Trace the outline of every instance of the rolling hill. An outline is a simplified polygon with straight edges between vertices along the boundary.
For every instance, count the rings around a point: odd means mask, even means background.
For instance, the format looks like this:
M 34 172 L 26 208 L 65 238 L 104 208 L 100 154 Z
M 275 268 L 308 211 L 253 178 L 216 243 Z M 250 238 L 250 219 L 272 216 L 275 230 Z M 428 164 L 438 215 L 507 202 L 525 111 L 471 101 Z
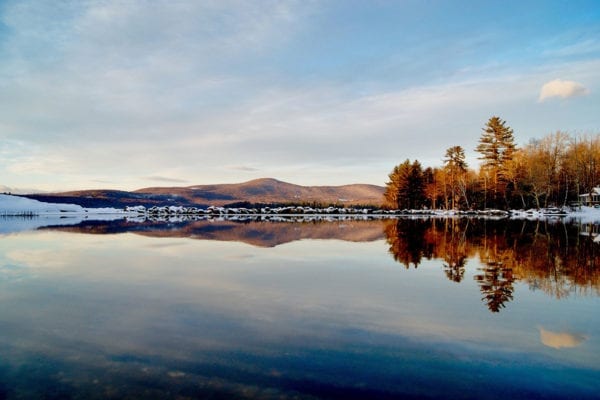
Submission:
M 185 187 L 153 187 L 136 190 L 131 192 L 112 190 L 88 190 L 49 194 L 25 195 L 27 197 L 42 201 L 78 204 L 85 207 L 122 207 L 136 205 L 152 206 L 171 205 L 206 207 L 211 205 L 215 206 L 265 204 L 309 204 L 314 203 L 348 205 L 366 205 L 379 206 L 382 201 L 384 188 L 380 186 L 364 184 L 357 184 L 338 186 L 302 186 L 289 183 L 270 178 L 264 178 L 236 184 L 197 185 Z

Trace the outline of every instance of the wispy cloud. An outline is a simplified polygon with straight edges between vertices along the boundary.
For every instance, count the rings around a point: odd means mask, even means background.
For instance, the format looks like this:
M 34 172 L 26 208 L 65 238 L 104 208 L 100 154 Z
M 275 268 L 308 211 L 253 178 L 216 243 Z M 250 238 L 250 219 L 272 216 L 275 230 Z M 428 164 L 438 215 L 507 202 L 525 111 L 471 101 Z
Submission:
M 234 165 L 232 166 L 228 166 L 227 168 L 234 171 L 249 172 L 257 172 L 261 170 L 258 168 L 253 167 L 245 165 Z
M 545 52 L 548 56 L 565 57 L 570 57 L 579 56 L 598 53 L 600 50 L 600 43 L 596 40 L 591 39 L 587 39 L 582 41 L 578 41 L 556 48 L 554 48 Z
M 554 129 L 593 129 L 598 127 L 596 88 L 600 86 L 597 70 L 600 66 L 592 38 L 574 31 L 569 38 L 549 39 L 542 52 L 561 44 L 564 52 L 578 53 L 577 59 L 531 66 L 505 59 L 507 48 L 492 45 L 510 42 L 499 29 L 454 32 L 446 23 L 447 15 L 432 13 L 431 27 L 414 23 L 412 15 L 429 15 L 422 9 L 401 3 L 373 7 L 366 21 L 359 10 L 334 3 L 282 1 L 241 2 L 229 1 L 176 2 L 161 0 L 151 3 L 128 1 L 45 2 L 8 0 L 0 5 L 0 177 L 6 186 L 78 187 L 110 180 L 123 189 L 140 187 L 140 177 L 158 177 L 196 183 L 237 180 L 239 176 L 273 176 L 302 183 L 383 182 L 392 166 L 403 158 L 419 158 L 425 165 L 437 165 L 446 147 L 459 144 L 468 149 L 475 142 L 486 119 L 498 113 L 519 133 L 538 135 Z M 559 120 L 547 112 L 551 104 L 532 104 L 537 99 L 586 94 L 590 94 L 576 111 L 566 107 Z M 558 76 L 565 76 L 586 86 L 550 87 L 540 96 L 540 86 Z M 400 25 L 387 11 L 406 22 Z
M 565 99 L 573 97 L 583 96 L 589 94 L 590 91 L 580 83 L 573 81 L 567 80 L 555 79 L 544 84 L 541 89 L 539 97 L 540 102 L 556 97 Z
M 182 179 L 169 177 L 159 176 L 149 176 L 142 178 L 142 179 L 151 181 L 169 183 L 189 183 L 189 181 Z

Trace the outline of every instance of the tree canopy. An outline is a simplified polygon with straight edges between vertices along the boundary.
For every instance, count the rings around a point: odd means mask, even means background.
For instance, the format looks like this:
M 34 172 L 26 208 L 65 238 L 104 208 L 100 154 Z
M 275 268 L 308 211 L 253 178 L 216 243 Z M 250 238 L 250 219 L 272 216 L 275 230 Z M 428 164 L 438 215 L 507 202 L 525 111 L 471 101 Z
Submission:
M 423 171 L 420 163 L 416 159 L 412 164 L 408 158 L 402 163 L 396 166 L 389 175 L 389 181 L 386 186 L 386 190 L 384 194 L 387 207 L 392 208 L 404 209 L 417 208 L 421 207 L 424 200 L 425 200 L 424 181 Z

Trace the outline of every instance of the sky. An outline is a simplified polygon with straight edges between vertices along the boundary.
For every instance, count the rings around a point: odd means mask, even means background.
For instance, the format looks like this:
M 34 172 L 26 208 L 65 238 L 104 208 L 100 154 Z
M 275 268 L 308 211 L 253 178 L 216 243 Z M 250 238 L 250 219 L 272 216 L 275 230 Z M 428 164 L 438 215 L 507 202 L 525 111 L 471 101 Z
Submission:
M 369 1 L 240 1 L 122 0 L 56 1 L 0 0 L 0 188 L 25 191 L 53 191 L 102 188 L 130 190 L 143 187 L 242 182 L 265 176 L 303 185 L 384 184 L 391 169 L 406 159 L 417 159 L 425 166 L 440 166 L 446 149 L 457 144 L 464 148 L 471 168 L 479 165 L 475 148 L 487 119 L 497 115 L 513 128 L 518 146 L 559 130 L 575 135 L 600 134 L 600 1 L 429 1 L 425 0 Z

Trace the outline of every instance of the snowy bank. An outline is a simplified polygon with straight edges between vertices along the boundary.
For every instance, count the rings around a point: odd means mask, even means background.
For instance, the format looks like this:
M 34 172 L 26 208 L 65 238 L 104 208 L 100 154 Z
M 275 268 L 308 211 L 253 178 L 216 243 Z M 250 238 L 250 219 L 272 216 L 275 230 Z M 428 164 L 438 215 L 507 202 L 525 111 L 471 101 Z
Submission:
M 72 204 L 47 203 L 18 196 L 0 194 L 0 234 L 7 234 L 36 229 L 42 227 L 57 225 L 76 225 L 85 220 L 104 221 L 110 221 L 125 218 L 128 214 L 121 210 L 110 208 L 87 209 L 78 205 Z
M 124 210 L 113 208 L 83 208 L 82 206 L 74 204 L 40 202 L 40 201 L 23 197 L 10 195 L 0 194 L 0 216 L 33 216 L 56 215 L 66 216 L 85 215 L 116 214 L 127 214 Z
M 124 217 L 157 218 L 170 218 L 178 216 L 204 216 L 217 217 L 273 215 L 284 216 L 305 215 L 365 215 L 381 217 L 450 217 L 532 219 L 548 219 L 567 218 L 571 220 L 579 220 L 584 223 L 600 223 L 600 208 L 582 207 L 574 209 L 553 207 L 540 209 L 518 210 L 507 211 L 494 209 L 478 210 L 445 210 L 439 209 L 395 210 L 343 207 L 329 207 L 323 208 L 296 206 L 249 208 L 208 207 L 204 208 L 173 206 L 155 206 L 148 208 L 142 205 L 134 206 L 129 206 L 124 209 L 108 208 L 86 208 L 73 204 L 46 203 L 24 197 L 8 195 L 0 195 L 0 217 L 10 217 L 14 216 L 29 217 L 51 216 L 70 217 L 82 217 L 86 219 L 115 219 Z
M 580 222 L 585 223 L 600 223 L 600 208 L 589 207 L 587 206 L 582 206 L 574 211 L 568 216 L 577 218 Z
M 47 214 L 72 213 L 84 213 L 84 210 L 82 206 L 71 204 L 57 204 L 45 203 L 35 200 L 17 196 L 0 194 L 0 216 L 27 216 Z

